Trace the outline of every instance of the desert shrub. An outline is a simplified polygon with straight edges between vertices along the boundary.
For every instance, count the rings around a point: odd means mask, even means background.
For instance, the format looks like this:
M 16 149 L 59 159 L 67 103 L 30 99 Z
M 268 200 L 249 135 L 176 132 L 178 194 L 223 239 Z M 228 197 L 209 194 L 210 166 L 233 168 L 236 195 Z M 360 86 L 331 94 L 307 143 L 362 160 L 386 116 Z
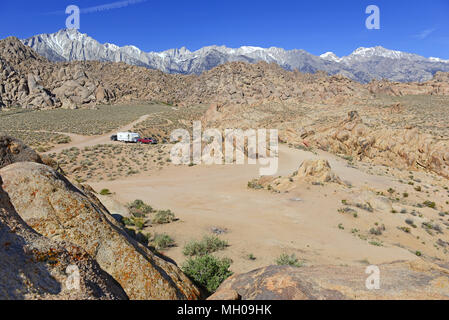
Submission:
M 398 227 L 398 229 L 404 231 L 406 233 L 410 233 L 411 231 L 412 230 L 408 227 Z
M 227 241 L 222 240 L 215 236 L 205 236 L 202 240 L 198 241 L 191 241 L 185 245 L 183 250 L 183 254 L 187 256 L 199 256 L 204 255 L 215 252 L 220 250 L 224 250 L 228 245 Z
M 100 191 L 100 195 L 110 195 L 111 193 L 109 189 L 103 189 Z
M 133 220 L 127 217 L 123 217 L 122 219 L 122 223 L 126 226 L 133 226 L 134 224 Z
M 133 224 L 138 230 L 142 230 L 145 226 L 145 221 L 141 218 L 133 218 L 135 217 L 132 218 Z
M 379 236 L 382 235 L 383 231 L 387 230 L 386 229 L 384 225 L 380 226 L 377 226 L 373 228 L 372 228 L 369 230 L 370 234 Z
M 156 212 L 152 220 L 152 223 L 157 224 L 166 224 L 171 222 L 175 220 L 175 216 L 173 212 L 170 211 L 172 210 L 160 210 Z
M 220 259 L 208 254 L 193 258 L 190 258 L 183 264 L 182 269 L 184 273 L 199 285 L 204 287 L 211 293 L 215 292 L 223 281 L 233 274 L 229 269 L 232 262 L 230 259 L 226 258 Z
M 254 179 L 254 180 L 248 182 L 248 188 L 252 189 L 256 189 L 256 190 L 265 188 L 256 180 L 258 179 Z
M 435 202 L 434 202 L 427 200 L 423 202 L 423 205 L 427 207 L 435 209 L 436 207 L 436 206 Z
M 155 234 L 152 240 L 151 239 L 151 244 L 158 250 L 165 249 L 171 247 L 175 245 L 175 241 L 167 234 L 163 233 L 165 234 Z
M 69 136 L 63 135 L 59 135 L 52 139 L 52 143 L 53 142 L 57 144 L 67 144 L 71 142 L 71 138 Z
M 247 259 L 250 260 L 254 261 L 255 259 L 256 261 L 256 256 L 255 258 L 254 254 L 251 253 L 247 255 Z
M 152 212 L 153 210 L 154 209 L 150 206 L 146 204 L 141 200 L 137 199 L 127 205 L 128 208 L 131 214 L 135 217 L 143 217 L 147 214 Z
M 302 264 L 298 259 L 295 254 L 289 255 L 284 253 L 279 256 L 280 257 L 276 260 L 276 264 L 281 266 L 284 265 L 297 267 L 301 267 L 302 265 Z
M 355 206 L 359 208 L 369 212 L 373 212 L 374 210 L 372 206 L 369 202 L 365 202 L 367 203 L 356 203 Z

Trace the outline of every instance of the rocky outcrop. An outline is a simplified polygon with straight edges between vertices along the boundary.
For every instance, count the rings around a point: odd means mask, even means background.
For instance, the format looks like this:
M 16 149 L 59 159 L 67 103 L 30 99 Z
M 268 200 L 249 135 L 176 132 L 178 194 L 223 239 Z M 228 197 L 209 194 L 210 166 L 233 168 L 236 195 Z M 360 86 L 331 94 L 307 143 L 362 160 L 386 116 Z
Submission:
M 23 45 L 17 38 L 11 37 L 0 41 L 0 94 L 3 107 L 18 107 L 33 109 L 50 109 L 62 107 L 73 109 L 84 106 L 89 106 L 96 103 L 96 94 L 99 98 L 99 103 L 108 103 L 110 96 L 107 90 L 103 89 L 105 94 L 101 97 L 101 89 L 97 95 L 99 88 L 99 81 L 87 75 L 82 65 L 72 65 L 68 67 L 62 64 L 54 64 L 39 56 L 33 50 Z
M 250 182 L 249 186 L 257 189 L 262 187 L 275 192 L 288 192 L 299 187 L 305 183 L 309 184 L 322 185 L 328 183 L 345 184 L 332 170 L 328 161 L 323 159 L 311 159 L 302 162 L 297 171 L 293 172 L 290 176 L 281 176 L 277 177 L 271 176 L 264 176 L 255 181 Z
M 97 262 L 90 257 L 84 250 L 72 244 L 65 242 L 55 242 L 38 234 L 23 222 L 12 205 L 6 192 L 0 186 L 0 300 L 45 299 L 69 300 L 82 299 L 127 299 L 127 295 L 116 281 L 108 274 L 101 269 Z M 76 279 L 79 273 L 79 284 Z M 68 276 L 74 276 L 73 281 Z
M 39 68 L 45 70 L 46 65 L 50 63 L 45 59 L 36 54 L 34 51 L 22 45 L 18 39 L 13 37 L 10 37 L 0 41 L 0 94 L 3 107 L 11 107 L 20 106 L 24 108 L 40 109 L 60 107 L 57 100 L 43 84 L 39 74 Z
M 24 144 L 19 140 L 12 137 L 6 136 L 0 134 L 0 169 L 10 164 L 18 162 L 30 162 L 43 163 L 40 157 L 35 151 Z
M 335 126 L 327 127 L 321 130 L 317 130 L 316 134 L 308 138 L 309 142 L 324 150 L 330 151 L 334 153 L 350 155 L 361 160 L 369 160 L 375 163 L 386 165 L 394 167 L 415 169 L 420 168 L 432 171 L 444 177 L 449 178 L 449 143 L 444 140 L 439 140 L 435 137 L 429 134 L 420 133 L 417 129 L 397 129 L 383 128 L 379 129 L 371 128 L 365 124 L 357 111 L 351 111 L 345 119 Z
M 271 266 L 255 270 L 245 274 L 233 275 L 224 282 L 210 299 L 235 299 L 240 295 L 242 300 L 369 300 L 432 299 L 449 299 L 449 271 L 440 267 L 418 260 L 408 263 L 394 263 L 379 266 L 380 276 L 379 289 L 373 289 L 375 282 L 368 281 L 369 286 L 372 290 L 367 289 L 366 282 L 372 271 L 365 273 L 367 266 L 325 266 L 307 267 Z
M 0 170 L 0 174 L 3 179 L 3 187 L 9 194 L 12 202 L 20 216 L 36 231 L 54 240 L 71 242 L 87 251 L 99 264 L 108 273 L 120 284 L 131 299 L 198 299 L 200 295 L 199 291 L 177 266 L 157 256 L 147 248 L 134 241 L 126 233 L 105 210 L 94 203 L 81 191 L 75 187 L 61 175 L 49 167 L 40 164 L 28 162 L 12 164 Z
M 328 182 L 341 183 L 340 179 L 332 170 L 330 165 L 328 161 L 323 159 L 319 159 L 317 160 L 307 160 L 302 163 L 299 168 L 296 175 L 297 179 L 311 182 L 326 183 Z
M 395 96 L 416 95 L 449 95 L 449 72 L 436 72 L 433 78 L 423 83 L 413 82 L 406 83 L 396 82 L 392 82 L 384 80 L 374 80 L 367 85 L 369 92 L 375 94 L 383 94 Z

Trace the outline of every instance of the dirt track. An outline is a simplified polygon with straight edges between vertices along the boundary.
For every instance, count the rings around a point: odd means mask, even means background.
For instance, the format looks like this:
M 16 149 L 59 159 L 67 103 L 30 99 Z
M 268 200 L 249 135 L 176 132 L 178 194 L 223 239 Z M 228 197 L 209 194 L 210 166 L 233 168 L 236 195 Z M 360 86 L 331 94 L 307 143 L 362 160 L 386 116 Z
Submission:
M 65 149 L 68 149 L 74 147 L 81 148 L 98 145 L 98 144 L 115 143 L 110 140 L 110 136 L 117 133 L 122 131 L 125 132 L 130 130 L 136 125 L 141 122 L 145 121 L 150 115 L 144 115 L 138 119 L 126 125 L 108 133 L 102 135 L 90 136 L 86 136 L 70 133 L 61 133 L 68 136 L 72 139 L 70 143 L 58 146 L 55 147 L 43 154 L 57 153 Z

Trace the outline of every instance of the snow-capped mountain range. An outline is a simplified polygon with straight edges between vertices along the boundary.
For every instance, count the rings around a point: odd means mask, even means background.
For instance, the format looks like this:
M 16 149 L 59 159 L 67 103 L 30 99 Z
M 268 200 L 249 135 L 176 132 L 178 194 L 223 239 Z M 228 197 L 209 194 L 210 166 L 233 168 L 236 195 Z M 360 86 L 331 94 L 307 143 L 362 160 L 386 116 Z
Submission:
M 361 82 L 368 82 L 374 79 L 388 79 L 394 81 L 427 81 L 438 71 L 449 72 L 449 61 L 433 57 L 427 58 L 414 54 L 399 51 L 389 50 L 379 46 L 370 48 L 358 48 L 349 56 L 339 57 L 330 51 L 317 57 L 303 50 L 286 50 L 274 47 L 265 48 L 246 46 L 238 48 L 229 48 L 225 46 L 208 46 L 193 52 L 184 47 L 179 49 L 172 49 L 161 52 L 145 52 L 134 46 L 125 46 L 121 47 L 108 43 L 102 44 L 87 35 L 75 30 L 64 29 L 52 34 L 40 34 L 21 41 L 52 61 L 94 60 L 112 62 L 123 62 L 134 65 L 160 70 L 167 73 L 198 74 L 227 62 L 238 61 L 253 63 L 260 61 L 273 62 L 288 70 L 298 70 L 302 72 L 309 72 L 324 71 L 332 75 L 340 74 Z

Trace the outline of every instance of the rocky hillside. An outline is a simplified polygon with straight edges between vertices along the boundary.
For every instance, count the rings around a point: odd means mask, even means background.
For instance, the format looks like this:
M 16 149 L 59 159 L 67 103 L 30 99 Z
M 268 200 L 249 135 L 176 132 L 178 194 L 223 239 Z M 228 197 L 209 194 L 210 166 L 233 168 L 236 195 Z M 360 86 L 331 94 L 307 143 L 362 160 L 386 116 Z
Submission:
M 401 95 L 410 94 L 420 94 L 443 95 L 448 93 L 447 75 L 437 74 L 434 79 L 424 83 L 414 83 L 408 84 L 378 81 L 363 85 L 342 76 L 327 76 L 323 73 L 308 74 L 295 71 L 287 71 L 276 64 L 261 62 L 254 64 L 239 62 L 226 63 L 199 75 L 174 75 L 123 63 L 87 62 L 51 62 L 40 56 L 17 39 L 12 37 L 0 41 L 0 66 L 1 70 L 0 97 L 0 106 L 5 108 L 17 106 L 25 108 L 38 109 L 92 107 L 97 104 L 127 102 L 139 100 L 155 100 L 177 105 L 214 104 L 218 106 L 233 105 L 258 105 L 269 102 L 291 103 L 324 103 L 341 105 L 346 102 L 356 103 L 377 94 Z

